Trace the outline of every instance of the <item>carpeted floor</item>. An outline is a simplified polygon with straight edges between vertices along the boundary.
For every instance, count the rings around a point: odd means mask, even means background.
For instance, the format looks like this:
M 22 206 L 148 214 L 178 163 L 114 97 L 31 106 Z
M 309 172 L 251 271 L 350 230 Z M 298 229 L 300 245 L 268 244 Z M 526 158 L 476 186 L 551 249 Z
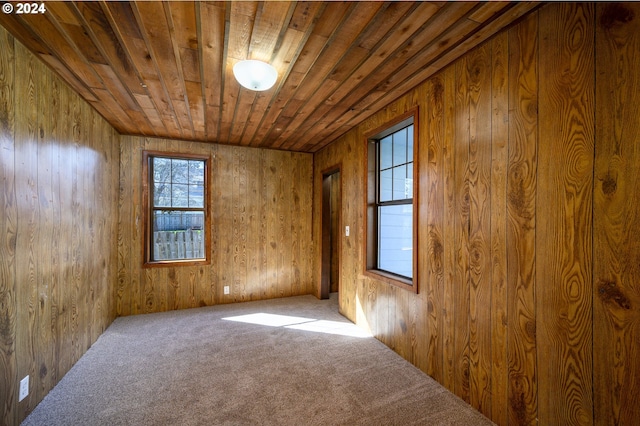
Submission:
M 333 294 L 331 300 L 318 300 L 313 295 L 118 318 L 22 424 L 27 425 L 472 425 L 488 425 L 492 423 L 426 375 L 372 337 L 368 336 L 338 313 L 337 298 Z

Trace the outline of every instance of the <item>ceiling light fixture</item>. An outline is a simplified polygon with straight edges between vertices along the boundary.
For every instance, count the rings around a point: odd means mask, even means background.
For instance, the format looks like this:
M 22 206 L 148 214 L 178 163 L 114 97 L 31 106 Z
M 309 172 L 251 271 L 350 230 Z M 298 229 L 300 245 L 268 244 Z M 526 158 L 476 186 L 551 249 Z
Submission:
M 264 91 L 270 89 L 275 83 L 277 79 L 277 72 L 274 67 L 264 62 L 255 60 L 244 60 L 235 64 L 233 68 L 233 72 L 236 79 L 242 86 L 248 89 L 256 91 Z

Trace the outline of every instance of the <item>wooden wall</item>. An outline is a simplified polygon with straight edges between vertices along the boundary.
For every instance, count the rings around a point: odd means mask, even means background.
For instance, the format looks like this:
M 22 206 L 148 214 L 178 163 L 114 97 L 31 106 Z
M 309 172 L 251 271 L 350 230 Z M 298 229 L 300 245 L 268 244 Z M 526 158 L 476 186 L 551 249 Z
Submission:
M 313 255 L 311 241 L 312 155 L 271 150 L 161 139 L 121 136 L 121 145 L 118 256 L 118 281 L 115 298 L 117 314 L 122 315 L 156 312 L 225 303 L 309 294 L 313 288 L 311 264 Z M 212 156 L 212 243 L 211 264 L 207 266 L 158 267 L 142 268 L 141 154 L 144 149 L 172 152 L 187 152 Z M 230 286 L 230 295 L 223 295 L 224 286 Z
M 84 353 L 113 320 L 115 316 L 112 293 L 117 277 L 117 259 L 118 135 L 97 113 L 58 78 L 35 56 L 0 27 L 0 381 L 0 424 L 8 425 L 19 424 Z M 18 403 L 19 381 L 28 374 L 30 379 L 29 396 Z
M 640 102 L 640 78 L 637 55 L 640 50 L 640 6 L 633 3 L 550 3 L 469 53 L 314 156 L 314 218 L 320 217 L 321 171 L 341 163 L 344 195 L 342 223 L 351 227 L 351 237 L 342 237 L 340 260 L 340 310 L 348 317 L 369 330 L 379 339 L 500 425 L 556 424 L 569 425 L 637 424 L 640 417 L 640 232 Z M 420 112 L 418 266 L 419 295 L 365 277 L 363 244 L 366 161 L 364 134 L 417 105 Z M 320 241 L 320 221 L 314 220 L 314 241 Z M 317 258 L 313 269 L 319 283 L 320 266 Z

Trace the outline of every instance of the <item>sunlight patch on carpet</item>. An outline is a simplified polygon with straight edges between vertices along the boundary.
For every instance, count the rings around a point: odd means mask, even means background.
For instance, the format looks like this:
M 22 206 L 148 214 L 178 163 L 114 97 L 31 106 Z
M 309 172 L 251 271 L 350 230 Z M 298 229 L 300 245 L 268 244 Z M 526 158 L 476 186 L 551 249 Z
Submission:
M 362 338 L 367 338 L 372 336 L 354 324 L 350 323 L 301 317 L 263 313 L 254 313 L 245 315 L 223 318 L 223 320 L 233 321 L 272 327 L 281 327 L 299 330 L 339 335 Z

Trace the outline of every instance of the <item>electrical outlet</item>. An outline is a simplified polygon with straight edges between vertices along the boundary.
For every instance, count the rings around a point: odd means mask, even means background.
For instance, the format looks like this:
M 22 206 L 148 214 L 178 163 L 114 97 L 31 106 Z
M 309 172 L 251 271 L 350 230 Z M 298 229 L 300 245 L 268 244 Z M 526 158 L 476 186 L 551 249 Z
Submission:
M 350 228 L 349 226 L 345 226 L 345 236 L 347 236 L 347 238 L 350 234 Z
M 224 294 L 226 295 L 230 294 L 230 287 L 228 286 L 224 286 Z
M 28 396 L 29 392 L 29 377 L 27 374 L 27 376 L 23 378 L 20 382 L 19 389 L 19 402 L 21 401 Z

